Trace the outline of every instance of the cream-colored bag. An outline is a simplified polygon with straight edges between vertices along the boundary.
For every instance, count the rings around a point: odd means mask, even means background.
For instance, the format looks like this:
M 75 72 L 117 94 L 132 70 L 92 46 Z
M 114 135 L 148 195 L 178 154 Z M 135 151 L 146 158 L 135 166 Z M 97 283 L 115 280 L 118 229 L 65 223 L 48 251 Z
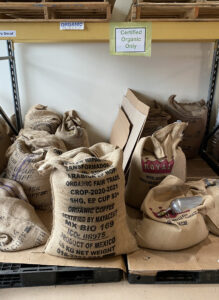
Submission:
M 10 138 L 8 134 L 8 129 L 6 124 L 4 120 L 0 117 L 0 173 L 2 172 L 6 165 L 7 161 L 6 156 L 6 152 L 11 143 Z
M 27 196 L 30 202 L 35 208 L 45 210 L 51 209 L 51 189 L 49 179 L 49 174 L 43 176 L 39 175 L 38 171 L 34 166 L 34 164 L 40 161 L 44 160 L 47 152 L 50 148 L 54 148 L 66 151 L 65 144 L 54 135 L 47 135 L 49 136 L 30 139 L 22 137 L 18 138 L 12 146 L 7 150 L 8 164 L 6 170 L 6 178 L 14 180 L 18 182 L 22 185 Z
M 181 149 L 178 145 L 182 138 L 182 134 L 187 125 L 186 123 L 176 122 L 165 127 L 155 132 L 152 136 L 140 139 L 134 151 L 131 162 L 131 166 L 126 191 L 126 203 L 131 206 L 139 208 L 148 192 L 151 188 L 157 185 L 168 175 L 174 175 L 185 181 L 186 175 L 186 161 L 185 156 Z
M 150 190 L 143 203 L 142 204 L 141 209 L 144 214 L 143 218 L 139 223 L 136 229 L 136 237 L 139 246 L 157 250 L 178 250 L 187 248 L 196 245 L 205 239 L 208 235 L 208 231 L 204 217 L 214 206 L 214 201 L 212 197 L 206 193 L 205 185 L 202 180 L 195 182 L 189 182 L 185 183 L 177 177 L 170 175 L 163 180 L 159 185 Z M 200 196 L 204 198 L 202 204 L 192 209 L 188 209 L 182 213 L 176 214 L 170 212 L 163 216 L 159 217 L 157 214 L 167 209 L 172 201 L 177 198 L 187 197 L 191 197 L 194 196 Z
M 81 147 L 89 147 L 89 144 L 87 132 L 85 128 L 84 128 L 81 120 L 77 114 L 76 111 L 72 110 L 65 113 L 64 113 L 62 122 L 58 128 L 55 134 L 58 137 L 63 140 L 66 146 L 67 150 L 70 150 Z
M 29 128 L 35 130 L 43 130 L 53 134 L 56 132 L 57 128 L 61 123 L 62 119 L 60 115 L 60 114 L 54 112 L 47 109 L 47 106 L 46 106 L 39 104 L 38 105 L 31 107 L 29 111 L 27 113 L 25 117 L 24 124 L 24 128 Z
M 125 254 L 137 250 L 136 242 L 127 225 L 124 195 L 125 182 L 122 167 L 122 151 L 107 143 L 100 143 L 88 148 L 79 148 L 65 153 L 60 156 L 54 155 L 50 150 L 44 163 L 38 163 L 39 171 L 43 173 L 52 170 L 51 177 L 51 184 L 53 196 L 53 227 L 51 236 L 46 247 L 45 252 L 52 255 L 71 258 L 99 258 L 104 256 Z
M 204 100 L 199 101 L 191 103 L 178 103 L 175 99 L 175 94 L 169 97 L 168 103 L 167 110 L 172 117 L 171 122 L 175 121 L 180 120 L 184 122 L 188 122 L 188 126 L 185 131 L 182 142 L 180 145 L 187 158 L 193 158 L 197 156 L 205 133 L 206 128 L 207 116 L 207 112 L 208 112 L 206 104 Z
M 22 188 L 18 183 L 11 180 L 0 178 L 0 251 L 15 251 L 22 250 L 39 246 L 45 244 L 49 236 L 48 231 L 36 214 L 33 207 L 29 204 L 25 194 Z

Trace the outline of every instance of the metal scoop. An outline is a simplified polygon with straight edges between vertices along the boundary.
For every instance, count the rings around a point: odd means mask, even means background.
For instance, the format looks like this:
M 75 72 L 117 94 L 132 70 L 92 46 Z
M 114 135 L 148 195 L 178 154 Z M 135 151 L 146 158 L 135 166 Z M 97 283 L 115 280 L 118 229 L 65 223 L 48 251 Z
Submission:
M 203 198 L 200 196 L 192 196 L 194 197 L 190 197 L 178 198 L 174 199 L 170 204 L 169 208 L 157 214 L 158 217 L 161 217 L 165 215 L 170 212 L 172 212 L 172 214 L 178 214 L 190 209 L 194 208 L 198 206 L 203 203 Z

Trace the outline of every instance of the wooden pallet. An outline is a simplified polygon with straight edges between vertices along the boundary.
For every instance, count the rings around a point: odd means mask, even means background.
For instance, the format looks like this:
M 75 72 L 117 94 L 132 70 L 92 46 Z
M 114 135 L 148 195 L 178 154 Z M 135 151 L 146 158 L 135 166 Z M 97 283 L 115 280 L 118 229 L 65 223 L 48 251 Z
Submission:
M 61 1 L 53 0 L 21 1 L 4 1 L 0 0 L 0 22 L 46 22 L 77 21 L 100 22 L 108 22 L 111 18 L 112 11 L 115 0 L 108 0 L 86 1 Z
M 138 2 L 132 4 L 128 17 L 128 21 L 219 21 L 219 1 L 193 2 L 195 3 L 188 2 L 178 3 L 180 2 L 175 3 L 165 2 L 160 3 L 152 2 L 142 2 L 141 0 L 137 0 Z

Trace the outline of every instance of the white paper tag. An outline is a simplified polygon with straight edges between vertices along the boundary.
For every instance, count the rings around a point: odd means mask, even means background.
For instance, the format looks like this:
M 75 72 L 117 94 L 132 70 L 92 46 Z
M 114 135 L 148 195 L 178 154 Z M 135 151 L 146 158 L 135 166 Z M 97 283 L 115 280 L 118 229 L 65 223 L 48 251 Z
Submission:
M 84 22 L 60 22 L 60 30 L 84 30 Z
M 116 51 L 117 53 L 122 52 L 120 53 L 131 52 L 145 52 L 146 48 L 146 28 L 116 28 L 115 36 L 116 44 Z
M 16 30 L 0 30 L 0 38 L 15 37 L 16 37 Z

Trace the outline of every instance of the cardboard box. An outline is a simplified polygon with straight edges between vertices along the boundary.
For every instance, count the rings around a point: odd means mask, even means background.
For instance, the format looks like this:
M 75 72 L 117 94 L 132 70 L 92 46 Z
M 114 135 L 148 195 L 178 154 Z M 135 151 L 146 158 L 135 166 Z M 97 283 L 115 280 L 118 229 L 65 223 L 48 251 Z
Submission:
M 124 154 L 123 161 L 123 169 L 126 175 L 129 168 L 129 164 L 131 159 L 132 154 L 138 141 L 140 138 L 150 109 L 147 105 L 140 101 L 132 90 L 128 88 L 126 95 L 123 99 L 122 104 L 120 109 L 116 120 L 113 126 L 110 139 L 110 143 L 123 149 Z

